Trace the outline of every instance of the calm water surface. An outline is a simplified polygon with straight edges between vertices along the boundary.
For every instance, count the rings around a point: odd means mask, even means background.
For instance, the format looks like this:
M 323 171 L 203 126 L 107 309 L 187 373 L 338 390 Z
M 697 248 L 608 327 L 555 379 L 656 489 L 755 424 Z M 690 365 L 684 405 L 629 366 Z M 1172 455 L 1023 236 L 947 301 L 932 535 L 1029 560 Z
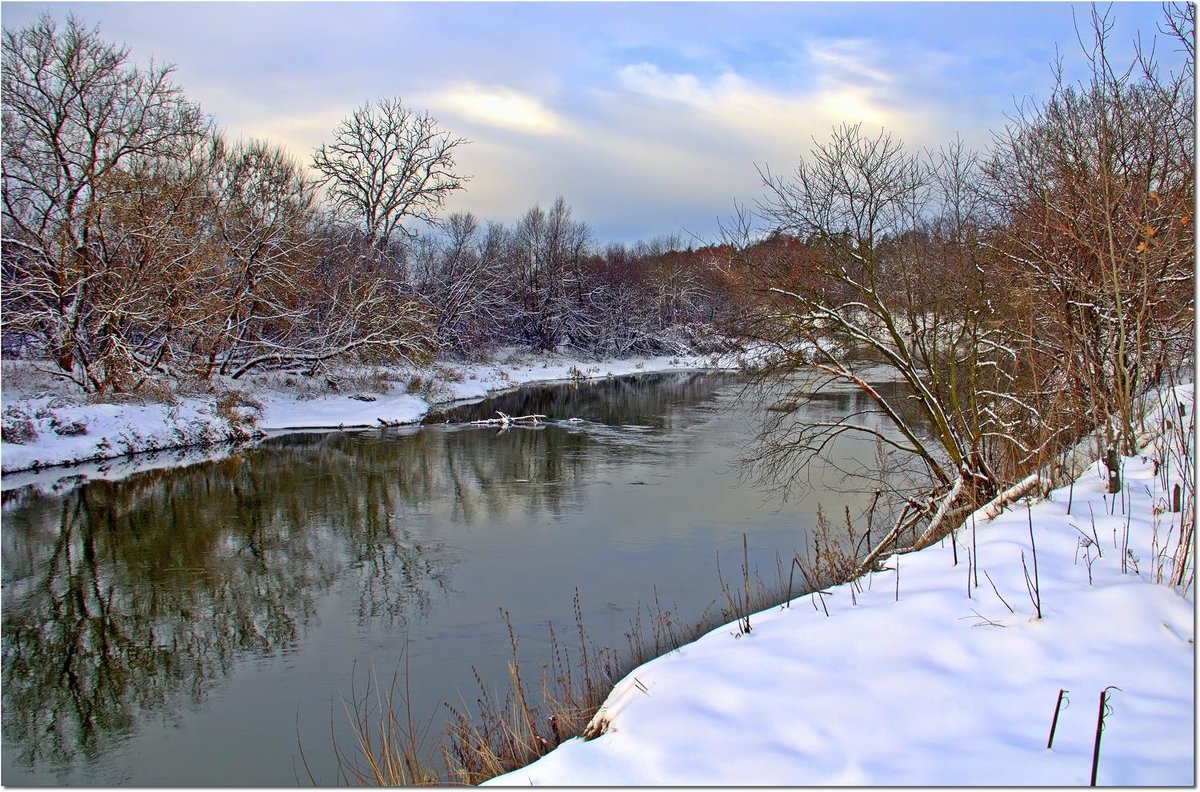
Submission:
M 769 502 L 731 470 L 758 417 L 736 398 L 741 386 L 734 377 L 688 373 L 533 388 L 437 417 L 454 421 L 417 428 L 284 435 L 220 461 L 141 473 L 118 482 L 96 481 L 51 495 L 9 489 L 3 515 L 3 783 L 7 785 L 286 786 L 309 782 L 300 751 L 318 784 L 337 782 L 331 735 L 352 746 L 342 699 L 362 690 L 372 670 L 386 686 L 407 652 L 414 716 L 440 730 L 448 703 L 473 705 L 478 693 L 472 668 L 499 690 L 511 651 L 501 607 L 511 615 L 523 660 L 534 672 L 548 660 L 548 623 L 565 636 L 574 631 L 573 600 L 578 589 L 589 637 L 620 649 L 635 613 L 655 598 L 690 621 L 721 602 L 717 558 L 727 581 L 740 575 L 743 532 L 748 535 L 751 563 L 765 583 L 777 581 L 777 560 L 805 547 L 817 502 L 840 515 L 842 474 L 829 468 L 804 502 Z M 494 414 L 546 413 L 553 424 L 504 432 L 460 423 Z M 813 406 L 813 419 L 846 414 L 860 405 L 849 391 Z M 871 457 L 871 447 L 847 441 L 842 448 L 848 462 Z

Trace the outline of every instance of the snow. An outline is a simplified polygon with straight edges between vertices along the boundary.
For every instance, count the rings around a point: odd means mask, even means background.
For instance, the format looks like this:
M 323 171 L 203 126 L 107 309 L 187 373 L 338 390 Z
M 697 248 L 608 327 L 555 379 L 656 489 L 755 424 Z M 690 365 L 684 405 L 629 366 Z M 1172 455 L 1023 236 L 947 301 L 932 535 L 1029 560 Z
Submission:
M 297 381 L 278 375 L 216 383 L 223 392 L 242 392 L 250 405 L 238 409 L 254 415 L 253 425 L 232 426 L 215 406 L 219 394 L 178 396 L 173 403 L 93 403 L 18 361 L 6 361 L 1 401 L 5 414 L 6 435 L 14 412 L 31 423 L 36 435 L 27 442 L 0 442 L 0 467 L 8 489 L 10 472 L 118 458 L 165 449 L 209 447 L 244 438 L 253 431 L 275 433 L 291 429 L 346 428 L 417 423 L 435 406 L 480 399 L 491 393 L 535 382 L 590 379 L 658 371 L 737 367 L 737 360 L 694 355 L 626 358 L 617 360 L 589 360 L 561 353 L 537 354 L 506 347 L 482 363 L 439 363 L 419 369 L 387 370 L 367 375 L 351 372 L 334 393 L 322 379 Z M 75 423 L 86 428 L 86 434 L 62 435 L 55 430 Z M 416 392 L 407 392 L 417 382 Z M 99 470 L 111 472 L 112 465 Z
M 29 468 L 65 464 L 194 445 L 208 445 L 233 439 L 234 429 L 217 414 L 211 401 L 194 398 L 180 399 L 177 404 L 147 403 L 69 403 L 60 396 L 42 395 L 31 398 L 4 400 L 4 408 L 16 407 L 28 416 L 36 431 L 36 441 L 22 443 L 0 442 L 0 465 L 4 474 Z M 75 423 L 87 430 L 84 435 L 59 435 L 54 426 L 68 426 Z
M 487 782 L 492 785 L 612 786 L 1079 785 L 1089 784 L 1101 690 L 1111 695 L 1100 752 L 1098 782 L 1102 785 L 1195 785 L 1195 614 L 1193 589 L 1181 593 L 1160 580 L 1159 569 L 1179 532 L 1180 515 L 1165 509 L 1167 497 L 1148 450 L 1124 461 L 1124 498 L 1106 496 L 1106 469 L 1096 462 L 1070 488 L 1063 487 L 1040 502 L 1021 501 L 989 521 L 981 515 L 957 532 L 957 565 L 951 541 L 887 560 L 885 570 L 825 591 L 823 608 L 813 594 L 751 616 L 751 632 L 739 635 L 736 622 L 636 669 L 617 685 L 597 717 L 608 723 L 605 733 L 591 741 L 572 739 L 531 765 Z M 1032 520 L 1042 619 L 1024 579 L 1033 576 Z M 1068 690 L 1051 750 L 1046 745 L 1060 688 Z M 1121 568 L 1126 526 L 1130 554 Z M 1178 391 L 1191 410 L 1191 388 Z

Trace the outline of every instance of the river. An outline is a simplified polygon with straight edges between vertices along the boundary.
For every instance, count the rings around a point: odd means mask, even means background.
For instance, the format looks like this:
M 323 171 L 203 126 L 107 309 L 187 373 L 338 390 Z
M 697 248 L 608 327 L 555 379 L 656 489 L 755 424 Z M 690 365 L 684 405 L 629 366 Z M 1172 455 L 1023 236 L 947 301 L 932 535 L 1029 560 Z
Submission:
M 649 606 L 675 610 L 687 622 L 724 604 L 718 576 L 740 581 L 744 534 L 754 578 L 773 586 L 779 566 L 807 546 L 817 504 L 839 516 L 845 503 L 861 504 L 837 469 L 817 469 L 809 497 L 780 503 L 739 478 L 735 466 L 761 415 L 739 396 L 742 382 L 732 375 L 674 373 L 530 388 L 437 416 L 425 427 L 286 434 L 213 461 L 141 472 L 119 481 L 93 481 L 54 492 L 6 492 L 3 533 L 3 777 L 5 785 L 276 786 L 337 782 L 333 739 L 346 749 L 354 744 L 344 703 L 406 667 L 413 717 L 436 737 L 450 705 L 471 708 L 479 694 L 474 674 L 501 691 L 511 653 L 506 610 L 533 678 L 550 657 L 549 625 L 571 636 L 577 592 L 588 636 L 598 644 L 622 649 L 632 620 Z M 535 428 L 500 429 L 469 424 L 496 411 L 545 413 L 550 420 Z M 862 406 L 849 390 L 808 406 L 814 420 L 845 415 Z M 838 450 L 848 460 L 867 461 L 874 448 L 846 436 Z

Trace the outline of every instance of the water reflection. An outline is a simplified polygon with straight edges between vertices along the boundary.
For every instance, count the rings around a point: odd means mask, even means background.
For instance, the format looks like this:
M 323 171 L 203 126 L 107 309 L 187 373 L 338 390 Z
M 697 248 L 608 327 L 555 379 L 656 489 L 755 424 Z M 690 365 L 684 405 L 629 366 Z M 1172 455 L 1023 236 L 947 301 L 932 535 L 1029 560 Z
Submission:
M 659 430 L 671 429 L 675 419 L 690 420 L 686 415 L 680 415 L 675 408 L 704 401 L 720 388 L 732 383 L 734 376 L 725 374 L 657 373 L 567 384 L 553 387 L 525 388 L 494 396 L 471 404 L 431 413 L 425 423 L 460 422 L 494 418 L 497 410 L 512 415 L 544 414 L 554 421 L 585 417 L 590 422 L 613 426 L 653 428 Z
M 198 702 L 211 680 L 226 673 L 240 653 L 271 653 L 294 643 L 314 611 L 316 598 L 332 577 L 336 564 L 319 533 L 296 536 L 245 503 L 251 496 L 234 460 L 219 471 L 191 471 L 185 476 L 148 476 L 120 485 L 101 481 L 78 489 L 54 503 L 40 502 L 26 512 L 10 515 L 5 523 L 5 595 L 3 620 L 4 696 L 3 724 L 6 746 L 32 765 L 45 758 L 67 762 L 77 753 L 94 759 L 106 732 L 122 733 L 132 729 L 142 711 L 159 709 L 176 699 Z
M 159 714 L 202 705 L 240 659 L 279 656 L 296 648 L 316 626 L 322 601 L 335 584 L 356 589 L 357 601 L 345 618 L 389 631 L 424 617 L 434 603 L 452 596 L 464 539 L 443 534 L 449 525 L 495 527 L 518 519 L 542 525 L 586 506 L 586 484 L 633 460 L 661 454 L 685 455 L 700 447 L 685 431 L 704 417 L 671 408 L 709 397 L 722 382 L 720 378 L 673 374 L 645 384 L 616 379 L 591 388 L 564 386 L 459 410 L 449 416 L 458 422 L 497 409 L 588 419 L 541 429 L 499 432 L 457 424 L 442 428 L 286 435 L 218 461 L 139 473 L 120 482 L 94 481 L 50 496 L 20 490 L 7 494 L 3 537 L 3 730 L 8 766 L 32 772 L 100 761 L 109 741 L 136 733 Z

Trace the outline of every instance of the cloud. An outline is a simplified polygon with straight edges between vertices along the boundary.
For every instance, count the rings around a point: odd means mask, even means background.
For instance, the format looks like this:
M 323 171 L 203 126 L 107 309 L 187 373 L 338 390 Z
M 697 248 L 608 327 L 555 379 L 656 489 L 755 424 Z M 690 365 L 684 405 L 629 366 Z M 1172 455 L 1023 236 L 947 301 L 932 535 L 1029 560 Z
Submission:
M 663 110 L 686 111 L 696 114 L 702 122 L 719 125 L 736 134 L 760 139 L 777 137 L 794 138 L 796 130 L 816 131 L 843 122 L 863 122 L 872 127 L 885 126 L 892 128 L 905 126 L 891 103 L 884 100 L 876 86 L 834 75 L 833 69 L 819 75 L 806 92 L 789 93 L 760 86 L 730 71 L 706 81 L 694 74 L 663 72 L 655 64 L 641 63 L 624 67 L 617 74 L 618 83 L 629 95 L 661 104 Z M 859 71 L 858 76 L 866 76 L 869 72 Z
M 890 73 L 871 63 L 879 48 L 878 42 L 872 42 L 862 39 L 835 39 L 808 43 L 806 48 L 811 64 L 827 79 L 835 76 L 841 81 L 863 85 L 886 86 L 894 81 Z
M 462 170 L 476 177 L 455 201 L 487 218 L 511 219 L 536 201 L 545 205 L 561 192 L 604 238 L 697 227 L 738 201 L 762 195 L 755 163 L 786 173 L 840 122 L 862 122 L 869 133 L 885 128 L 911 147 L 938 146 L 957 133 L 983 148 L 1015 98 L 1047 91 L 1056 41 L 1069 55 L 1076 47 L 1071 15 L 1057 4 L 919 3 L 628 3 L 468 4 L 442 3 L 3 3 L 5 29 L 18 28 L 46 9 L 59 18 L 72 10 L 114 42 L 126 42 L 138 64 L 154 56 L 178 64 L 178 81 L 232 136 L 258 136 L 286 144 L 302 162 L 352 109 L 371 99 L 399 95 L 412 108 L 430 111 L 444 128 L 473 142 L 461 150 Z M 1152 32 L 1160 12 L 1155 4 L 1122 5 L 1119 20 Z M 1133 27 L 1114 30 L 1113 46 L 1132 40 Z
M 567 134 L 539 138 L 535 148 L 522 139 L 479 136 L 460 153 L 461 169 L 472 176 L 468 189 L 452 198 L 446 211 L 470 211 L 482 218 L 511 223 L 535 203 L 545 207 L 561 194 L 575 211 L 576 217 L 591 225 L 599 242 L 634 240 L 686 229 L 711 235 L 717 214 L 729 208 L 732 197 L 744 197 L 743 185 L 733 185 L 737 176 L 749 177 L 745 186 L 753 186 L 754 171 L 750 159 L 713 157 L 711 148 L 700 151 L 689 143 L 683 145 L 609 127 L 577 125 Z
M 672 74 L 661 71 L 657 65 L 652 63 L 640 63 L 627 66 L 619 70 L 617 75 L 618 81 L 627 91 L 649 97 L 699 108 L 711 106 L 719 98 L 717 86 L 705 87 L 699 78 L 691 74 Z M 736 75 L 722 75 L 721 81 L 729 77 L 736 81 Z
M 741 77 L 732 72 L 725 72 L 707 84 L 694 74 L 664 72 L 654 63 L 638 63 L 621 68 L 617 74 L 617 81 L 624 90 L 636 95 L 688 107 L 710 113 L 720 114 L 732 105 L 742 104 L 754 91 Z
M 718 214 L 728 214 L 734 200 L 752 201 L 763 192 L 757 165 L 786 173 L 809 153 L 815 141 L 825 141 L 833 128 L 842 123 L 862 123 L 870 135 L 884 128 L 913 148 L 941 143 L 945 132 L 944 116 L 935 104 L 908 91 L 904 81 L 880 64 L 891 62 L 882 47 L 846 38 L 813 45 L 789 69 L 760 74 L 723 67 L 668 68 L 649 59 L 615 66 L 609 86 L 590 91 L 591 109 L 573 145 L 587 160 L 563 166 L 559 172 L 570 173 L 614 204 L 675 220 L 701 232 L 711 230 Z
M 555 134 L 563 129 L 564 123 L 558 116 L 535 97 L 503 86 L 488 87 L 467 83 L 455 86 L 429 98 L 428 103 L 465 121 L 528 134 L 539 135 Z

